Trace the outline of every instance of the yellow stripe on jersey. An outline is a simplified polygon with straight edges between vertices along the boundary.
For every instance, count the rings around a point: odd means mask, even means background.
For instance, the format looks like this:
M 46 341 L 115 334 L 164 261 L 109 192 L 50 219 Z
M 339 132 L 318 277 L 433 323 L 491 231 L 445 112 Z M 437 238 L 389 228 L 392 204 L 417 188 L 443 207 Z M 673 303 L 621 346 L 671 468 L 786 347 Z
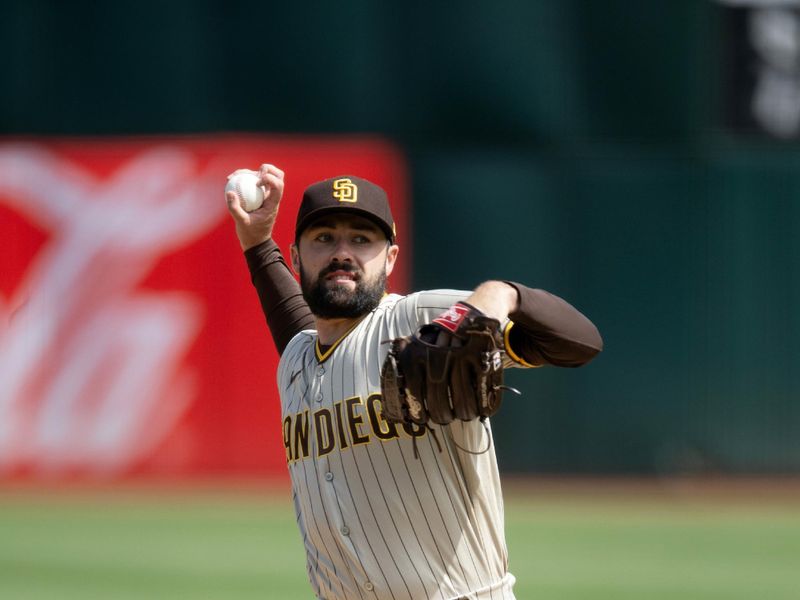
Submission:
M 315 344 L 315 351 L 318 362 L 321 363 L 328 359 L 333 352 L 338 346 L 361 321 L 363 318 L 357 321 L 337 340 L 322 354 L 318 337 Z
M 536 365 L 528 362 L 518 355 L 511 346 L 510 339 L 510 332 L 514 324 L 513 321 L 509 321 L 504 329 L 504 344 L 507 355 L 515 362 L 529 368 L 538 368 L 544 365 Z
M 340 342 L 367 316 L 365 315 L 355 323 L 335 342 L 330 346 L 326 352 L 321 352 L 319 338 L 316 339 L 315 350 L 316 356 L 319 363 L 323 362 L 328 359 Z M 385 290 L 381 300 L 383 300 L 389 295 Z

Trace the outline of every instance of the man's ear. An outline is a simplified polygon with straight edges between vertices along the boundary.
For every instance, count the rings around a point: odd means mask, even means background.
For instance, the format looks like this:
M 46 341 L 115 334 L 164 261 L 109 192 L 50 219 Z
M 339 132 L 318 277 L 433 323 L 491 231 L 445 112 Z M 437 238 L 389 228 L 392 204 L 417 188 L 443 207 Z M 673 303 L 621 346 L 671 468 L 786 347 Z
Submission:
M 290 251 L 291 265 L 293 270 L 295 274 L 300 275 L 300 262 L 298 249 L 296 244 L 290 244 Z
M 399 246 L 395 245 L 390 245 L 387 251 L 386 264 L 386 272 L 387 278 L 393 270 L 399 251 Z

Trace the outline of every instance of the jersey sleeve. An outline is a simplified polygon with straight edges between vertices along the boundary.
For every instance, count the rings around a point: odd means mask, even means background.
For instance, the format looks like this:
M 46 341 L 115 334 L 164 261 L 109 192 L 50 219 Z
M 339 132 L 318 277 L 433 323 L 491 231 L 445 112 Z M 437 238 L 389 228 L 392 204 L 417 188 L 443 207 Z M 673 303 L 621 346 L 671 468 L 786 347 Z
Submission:
M 504 338 L 507 356 L 521 367 L 536 367 L 548 364 L 563 367 L 577 367 L 587 363 L 603 349 L 603 341 L 595 325 L 583 314 L 563 299 L 543 290 L 530 288 L 514 282 L 506 282 L 517 289 L 519 296 L 519 309 L 509 315 L 510 321 L 504 326 Z
M 303 297 L 300 286 L 294 277 L 276 243 L 271 239 L 245 251 L 245 256 L 253 284 L 256 288 L 260 303 L 273 339 L 279 354 L 282 354 L 290 340 L 301 331 L 315 328 L 314 318 Z

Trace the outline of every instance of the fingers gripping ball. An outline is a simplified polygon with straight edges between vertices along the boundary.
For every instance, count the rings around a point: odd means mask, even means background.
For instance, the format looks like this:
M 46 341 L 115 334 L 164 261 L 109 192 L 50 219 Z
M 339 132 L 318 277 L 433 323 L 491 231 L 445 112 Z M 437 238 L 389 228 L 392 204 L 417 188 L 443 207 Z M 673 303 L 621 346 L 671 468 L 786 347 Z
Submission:
M 234 174 L 229 178 L 225 188 L 225 193 L 232 191 L 236 193 L 241 200 L 242 206 L 245 211 L 251 212 L 261 207 L 264 201 L 265 195 L 263 187 L 259 183 L 259 177 L 254 173 L 245 173 Z
M 457 418 L 465 421 L 492 416 L 500 407 L 503 384 L 502 356 L 503 348 L 499 322 L 466 303 L 460 302 L 419 330 L 412 336 L 393 340 L 381 373 L 384 417 L 391 422 L 424 424 L 430 421 L 443 425 Z

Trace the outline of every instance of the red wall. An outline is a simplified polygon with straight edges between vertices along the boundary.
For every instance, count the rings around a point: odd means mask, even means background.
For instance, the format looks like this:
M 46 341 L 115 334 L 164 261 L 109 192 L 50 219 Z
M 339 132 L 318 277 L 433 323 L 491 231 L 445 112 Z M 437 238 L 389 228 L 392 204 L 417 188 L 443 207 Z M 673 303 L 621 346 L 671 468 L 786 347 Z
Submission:
M 0 242 L 3 248 L 0 270 L 0 478 L 115 477 L 136 474 L 204 475 L 209 474 L 259 475 L 284 472 L 275 372 L 278 360 L 225 205 L 223 191 L 228 172 L 271 162 L 286 171 L 286 188 L 274 238 L 286 252 L 292 239 L 294 219 L 303 189 L 314 181 L 341 174 L 355 174 L 372 180 L 387 189 L 398 226 L 401 261 L 390 282 L 392 291 L 407 291 L 410 239 L 406 173 L 402 155 L 387 142 L 372 138 L 334 138 L 225 136 L 221 137 L 50 140 L 19 140 L 0 142 Z

